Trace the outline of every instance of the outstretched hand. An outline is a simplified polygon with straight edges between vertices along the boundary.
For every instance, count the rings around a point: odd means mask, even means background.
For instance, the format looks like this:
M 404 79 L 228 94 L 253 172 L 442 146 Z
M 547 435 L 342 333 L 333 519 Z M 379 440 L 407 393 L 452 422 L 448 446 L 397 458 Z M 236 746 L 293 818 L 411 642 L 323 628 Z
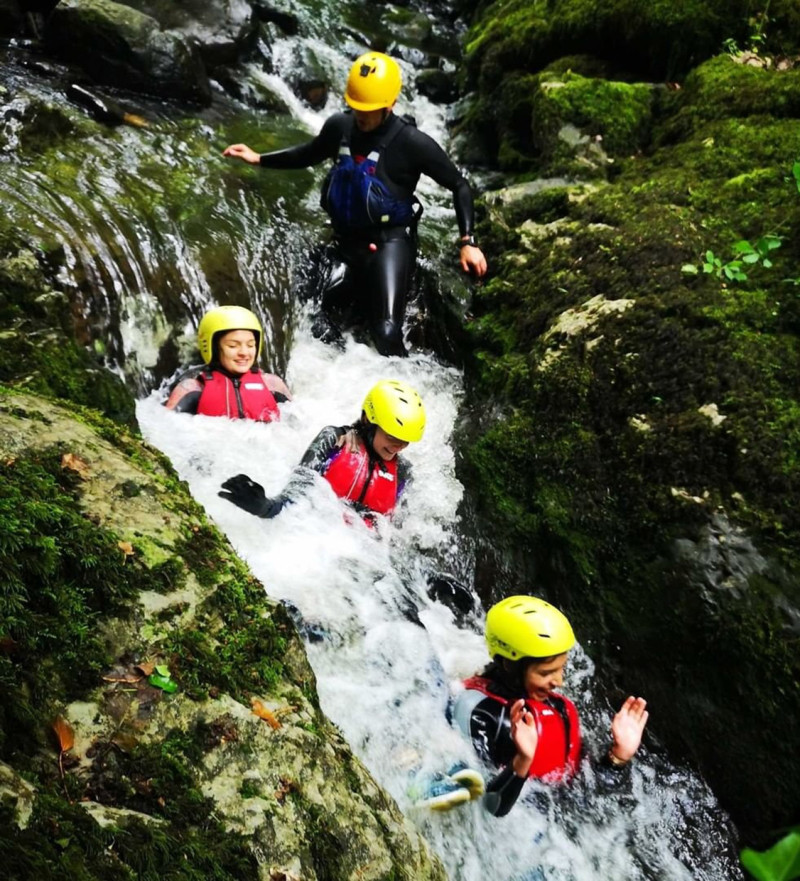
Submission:
M 538 743 L 538 732 L 534 716 L 523 699 L 519 699 L 513 704 L 510 711 L 511 735 L 517 751 L 512 763 L 515 774 L 521 777 L 527 777 Z
M 246 511 L 257 516 L 263 516 L 270 503 L 262 486 L 254 481 L 244 474 L 239 474 L 227 480 L 222 485 L 222 490 L 217 494 L 222 498 L 226 499 Z
M 623 761 L 629 761 L 635 754 L 639 748 L 649 715 L 646 709 L 646 701 L 642 698 L 629 696 L 612 720 L 611 729 L 613 741 L 611 750 L 614 756 Z
M 460 264 L 465 273 L 473 273 L 475 277 L 481 278 L 486 274 L 488 267 L 486 259 L 481 249 L 476 246 L 465 244 L 460 248 Z
M 225 157 L 229 157 L 238 158 L 250 164 L 256 165 L 260 164 L 260 154 L 253 150 L 245 144 L 236 144 L 230 145 L 221 153 Z

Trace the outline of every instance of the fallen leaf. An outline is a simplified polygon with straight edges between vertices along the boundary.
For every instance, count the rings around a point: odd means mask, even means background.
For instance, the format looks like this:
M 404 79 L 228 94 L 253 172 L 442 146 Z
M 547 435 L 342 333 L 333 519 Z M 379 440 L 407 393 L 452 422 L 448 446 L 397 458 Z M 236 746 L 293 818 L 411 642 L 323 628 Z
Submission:
M 126 557 L 134 555 L 135 553 L 134 549 L 131 543 L 126 541 L 118 541 L 118 546 L 123 553 L 124 553 Z
M 155 670 L 155 664 L 150 661 L 145 661 L 141 663 L 136 665 L 136 669 L 140 671 L 146 676 L 150 676 Z
M 61 717 L 57 717 L 53 723 L 52 727 L 58 739 L 61 752 L 65 752 L 71 749 L 74 745 L 74 731 L 72 727 L 66 720 Z
M 123 115 L 123 121 L 128 124 L 137 127 L 149 127 L 149 122 L 139 115 L 125 112 Z
M 61 463 L 61 467 L 76 472 L 81 479 L 85 480 L 89 480 L 89 467 L 87 463 L 78 456 L 72 453 L 66 453 L 62 455 Z
M 12 654 L 18 649 L 19 645 L 11 636 L 0 637 L 0 651 L 6 654 Z
M 272 729 L 277 729 L 281 727 L 281 723 L 276 717 L 261 701 L 254 697 L 251 702 L 252 712 L 260 718 L 268 723 Z

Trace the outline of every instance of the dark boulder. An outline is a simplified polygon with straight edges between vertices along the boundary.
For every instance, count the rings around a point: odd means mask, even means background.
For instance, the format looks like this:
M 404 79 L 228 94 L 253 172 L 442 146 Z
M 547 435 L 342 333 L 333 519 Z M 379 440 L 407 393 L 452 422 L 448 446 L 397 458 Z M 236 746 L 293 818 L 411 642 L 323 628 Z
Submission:
M 181 35 L 163 30 L 155 19 L 136 10 L 108 0 L 64 0 L 54 10 L 47 22 L 44 35 L 46 46 L 55 54 L 82 67 L 96 82 L 161 95 L 170 98 L 206 104 L 210 103 L 210 88 L 204 65 L 195 46 Z

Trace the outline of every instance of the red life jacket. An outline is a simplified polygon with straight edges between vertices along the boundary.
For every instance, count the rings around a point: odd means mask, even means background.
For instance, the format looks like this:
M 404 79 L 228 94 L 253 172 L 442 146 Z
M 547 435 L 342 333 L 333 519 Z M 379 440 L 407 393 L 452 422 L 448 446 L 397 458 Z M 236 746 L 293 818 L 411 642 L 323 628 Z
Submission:
M 564 696 L 553 694 L 552 703 L 526 699 L 525 703 L 534 716 L 539 739 L 529 773 L 529 777 L 545 778 L 549 782 L 559 782 L 568 780 L 575 774 L 580 760 L 581 750 L 581 738 L 578 714 L 574 704 Z M 496 701 L 507 706 L 513 702 L 493 692 L 491 680 L 476 676 L 464 681 L 465 688 L 479 691 Z
M 360 440 L 358 453 L 351 453 L 343 448 L 337 451 L 335 455 L 330 461 L 324 475 L 338 497 L 361 504 L 378 514 L 390 514 L 396 505 L 398 491 L 397 466 L 396 458 L 389 461 L 370 459 L 364 442 Z
M 245 418 L 263 422 L 278 421 L 280 417 L 277 403 L 261 371 L 246 373 L 240 377 L 232 378 L 219 370 L 203 370 L 198 377 L 203 386 L 198 404 L 197 413 L 210 416 L 225 416 L 232 419 Z

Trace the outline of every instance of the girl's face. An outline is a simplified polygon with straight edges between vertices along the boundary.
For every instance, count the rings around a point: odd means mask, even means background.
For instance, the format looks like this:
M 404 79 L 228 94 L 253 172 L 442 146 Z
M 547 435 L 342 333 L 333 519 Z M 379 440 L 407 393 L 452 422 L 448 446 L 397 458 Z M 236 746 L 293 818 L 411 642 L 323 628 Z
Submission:
M 257 352 L 257 345 L 255 335 L 251 330 L 232 330 L 220 336 L 217 343 L 219 364 L 227 371 L 234 374 L 246 374 L 254 364 Z
M 523 674 L 523 684 L 528 698 L 539 701 L 545 700 L 555 689 L 560 688 L 563 682 L 563 675 L 568 653 L 565 652 L 548 660 L 530 663 Z
M 395 458 L 397 454 L 407 447 L 408 443 L 386 433 L 380 427 L 376 427 L 372 445 L 375 452 L 379 457 L 385 461 L 389 461 Z

